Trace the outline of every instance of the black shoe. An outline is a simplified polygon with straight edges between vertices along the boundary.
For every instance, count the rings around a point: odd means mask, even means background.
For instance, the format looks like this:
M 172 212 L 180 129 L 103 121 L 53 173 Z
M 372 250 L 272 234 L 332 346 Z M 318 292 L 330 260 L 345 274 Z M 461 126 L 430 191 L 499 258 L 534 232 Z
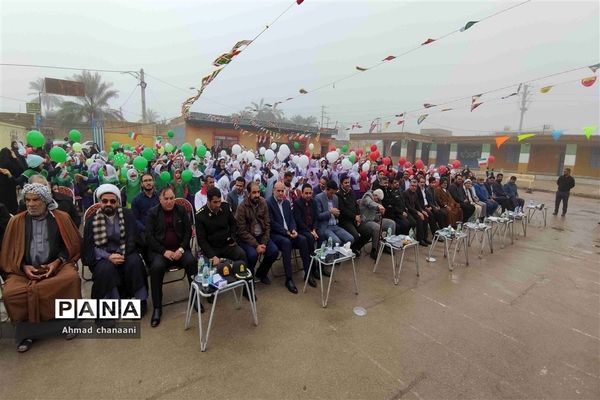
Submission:
M 141 318 L 144 318 L 147 313 L 148 303 L 147 305 L 147 300 L 142 300 L 141 303 Z
M 266 285 L 270 285 L 271 283 L 271 282 L 270 278 L 266 275 L 262 277 L 255 277 L 259 280 L 257 281 L 260 282 Z
M 31 339 L 24 339 L 18 344 L 17 349 L 17 350 L 19 353 L 23 353 L 28 351 L 31 347 L 33 343 L 33 340 Z
M 391 254 L 392 252 L 390 248 L 386 246 L 385 246 L 383 250 L 383 252 L 387 254 Z
M 309 276 L 308 279 L 308 283 L 311 287 L 315 287 L 317 286 L 315 278 L 313 276 Z M 304 278 L 305 282 L 306 280 L 306 275 Z
M 433 243 L 427 239 L 422 240 L 428 245 L 430 245 Z
M 207 298 L 207 302 L 210 304 L 213 304 L 214 300 L 214 295 L 211 295 L 211 296 Z
M 318 268 L 314 267 L 312 270 L 311 274 L 314 279 L 316 280 L 320 280 L 320 276 L 318 270 Z
M 372 259 L 375 260 L 377 259 L 377 253 L 375 249 L 372 249 L 369 254 Z
M 242 291 L 243 297 L 245 297 L 249 302 L 249 296 L 248 292 L 244 286 L 243 293 Z M 254 300 L 256 303 L 257 299 L 256 294 L 254 291 Z
M 559 213 L 556 211 L 551 214 L 554 216 L 555 216 Z
M 198 312 L 197 303 L 194 299 L 193 306 L 195 311 Z M 204 313 L 205 311 L 205 309 L 202 303 L 200 303 L 201 311 L 201 313 Z
M 151 320 L 151 327 L 156 327 L 160 324 L 162 313 L 162 308 L 154 308 L 154 309 Z
M 331 275 L 331 271 L 328 266 L 322 266 L 322 275 L 327 276 L 325 277 L 330 277 Z
M 430 246 L 428 244 L 428 243 L 423 240 L 421 240 L 420 242 L 419 240 L 419 245 L 426 247 Z
M 294 294 L 297 294 L 298 292 L 298 291 L 292 279 L 288 279 L 287 281 L 286 279 L 285 285 L 288 290 L 289 291 Z
M 562 213 L 561 216 L 561 217 L 565 217 L 566 213 Z

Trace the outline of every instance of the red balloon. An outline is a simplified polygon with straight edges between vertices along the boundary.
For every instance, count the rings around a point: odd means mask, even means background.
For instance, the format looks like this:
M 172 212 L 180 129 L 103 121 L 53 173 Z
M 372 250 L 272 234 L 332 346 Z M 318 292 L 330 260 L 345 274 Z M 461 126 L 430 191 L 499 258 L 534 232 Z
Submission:
M 330 151 L 336 151 L 336 147 L 335 146 L 331 146 L 330 149 Z
M 384 157 L 382 161 L 383 163 L 383 164 L 387 166 L 391 164 L 391 159 L 389 157 L 385 157 L 385 159 Z
M 378 145 L 374 144 L 372 146 L 371 144 L 370 150 L 371 148 L 371 152 L 373 152 L 377 151 L 377 146 Z
M 495 156 L 491 155 L 488 158 L 488 163 L 491 164 L 495 162 Z
M 310 158 L 311 156 L 311 152 L 308 150 L 306 150 L 305 153 L 306 156 Z
M 412 164 L 411 163 L 407 161 L 408 162 L 405 162 L 404 166 L 403 166 L 405 170 L 411 169 L 412 168 Z
M 415 166 L 417 169 L 421 169 L 425 166 L 424 165 L 423 161 L 419 159 L 415 162 Z
M 368 176 L 367 172 L 363 171 L 360 172 L 360 177 L 364 179 L 366 179 Z
M 400 157 L 398 164 L 401 166 L 404 166 L 407 161 L 405 157 Z
M 386 166 L 384 165 L 380 165 L 378 168 L 378 172 L 385 172 L 386 170 Z
M 454 160 L 451 164 L 454 169 L 456 169 L 460 168 L 461 164 L 462 163 L 458 160 Z
M 363 150 L 357 150 L 356 152 L 356 156 L 360 158 L 363 154 Z
M 438 167 L 438 171 L 440 175 L 444 175 L 448 172 L 448 168 L 444 165 L 440 165 L 442 166 Z
M 372 161 L 376 161 L 379 157 L 379 153 L 378 151 L 374 151 L 370 153 L 369 156 Z

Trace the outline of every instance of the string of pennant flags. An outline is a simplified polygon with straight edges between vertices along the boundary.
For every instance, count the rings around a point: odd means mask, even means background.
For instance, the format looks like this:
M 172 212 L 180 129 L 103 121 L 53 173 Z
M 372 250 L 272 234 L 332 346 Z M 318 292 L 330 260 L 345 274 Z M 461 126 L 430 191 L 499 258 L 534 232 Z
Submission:
M 301 5 L 305 0 L 294 0 L 286 9 L 269 24 L 266 25 L 253 39 L 247 40 L 241 40 L 235 43 L 231 49 L 231 50 L 220 55 L 213 61 L 212 66 L 217 67 L 212 72 L 202 78 L 201 83 L 199 88 L 196 88 L 196 94 L 188 98 L 183 102 L 181 110 L 182 115 L 185 119 L 189 118 L 191 106 L 199 99 L 206 88 L 233 60 L 237 56 L 273 25 L 286 13 L 291 9 L 294 4 Z

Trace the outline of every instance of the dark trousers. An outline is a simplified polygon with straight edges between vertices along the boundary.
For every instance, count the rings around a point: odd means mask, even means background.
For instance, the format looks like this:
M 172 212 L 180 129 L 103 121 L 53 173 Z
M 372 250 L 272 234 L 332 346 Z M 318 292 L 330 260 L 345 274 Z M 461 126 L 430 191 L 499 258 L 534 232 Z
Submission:
M 304 272 L 307 274 L 310 263 L 310 259 L 307 240 L 304 236 L 300 235 L 293 239 L 292 238 L 277 234 L 271 234 L 271 240 L 276 244 L 282 255 L 284 269 L 287 281 L 288 280 L 292 279 L 293 272 L 291 262 L 291 256 L 293 248 L 299 249 L 300 255 L 302 259 Z
M 187 250 L 179 260 L 175 261 L 169 260 L 161 254 L 150 252 L 148 257 L 150 261 L 150 277 L 152 301 L 155 308 L 161 308 L 163 294 L 162 289 L 164 276 L 168 268 L 173 267 L 177 267 L 184 268 L 188 278 L 188 282 L 191 282 L 192 278 L 197 272 L 197 266 L 195 257 L 191 253 L 191 252 Z
M 395 218 L 394 220 L 396 224 L 396 230 L 395 234 L 397 234 L 408 235 L 411 228 L 415 229 L 416 225 L 416 222 L 414 218 L 410 215 L 409 215 L 405 218 L 406 217 Z
M 313 253 L 315 249 L 315 240 L 312 234 L 308 231 L 297 232 L 306 239 L 309 252 L 309 255 Z
M 557 191 L 556 193 L 555 202 L 554 214 L 557 214 L 559 209 L 560 203 L 562 200 L 562 214 L 565 215 L 567 211 L 570 192 Z
M 119 290 L 119 295 L 126 298 L 133 296 L 140 289 L 147 286 L 147 278 L 145 269 L 141 258 L 138 253 L 133 253 L 126 256 L 124 264 L 119 265 L 115 265 L 107 259 L 100 260 L 91 268 L 93 281 L 91 297 L 94 299 L 102 299 L 116 288 Z
M 503 212 L 508 209 L 512 211 L 515 208 L 513 208 L 509 198 L 505 197 L 497 197 L 493 199 L 496 200 L 500 205 L 502 209 L 502 213 Z
M 524 199 L 514 196 L 510 198 L 511 204 L 513 208 L 513 209 L 517 207 L 523 207 L 525 203 L 525 201 Z
M 475 207 L 471 204 L 469 204 L 461 203 L 460 206 L 463 212 L 463 221 L 461 222 L 467 222 L 473 214 L 475 211 Z
M 364 222 L 357 226 L 354 222 L 344 221 L 340 221 L 338 225 L 345 230 L 354 238 L 354 242 L 352 248 L 357 251 L 360 251 L 364 245 L 368 243 L 372 236 L 372 231 Z
M 422 241 L 426 239 L 427 237 L 427 219 L 423 220 L 421 220 L 417 215 L 412 216 L 416 224 L 416 240 L 418 241 Z
M 265 253 L 263 253 L 263 259 L 257 270 L 255 268 L 258 258 L 258 254 L 255 247 L 245 242 L 239 242 L 240 246 L 244 251 L 246 255 L 248 266 L 257 278 L 261 278 L 267 275 L 272 265 L 277 258 L 279 252 L 277 247 L 273 241 L 269 240 L 267 244 Z M 260 237 L 256 239 L 261 243 Z
M 242 248 L 236 244 L 235 245 L 218 248 L 214 247 L 212 249 L 215 254 L 218 258 L 224 258 L 233 261 L 242 261 L 247 264 L 246 254 Z
M 439 229 L 437 219 L 435 213 L 433 209 L 430 210 L 426 210 L 425 212 L 427 215 L 427 222 L 429 225 L 432 235 Z

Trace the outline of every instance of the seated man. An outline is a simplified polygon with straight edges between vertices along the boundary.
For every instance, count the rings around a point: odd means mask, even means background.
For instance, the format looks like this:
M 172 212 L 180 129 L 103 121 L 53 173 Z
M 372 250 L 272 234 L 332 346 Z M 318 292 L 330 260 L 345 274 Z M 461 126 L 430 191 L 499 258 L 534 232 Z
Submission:
M 427 194 L 427 189 L 424 176 L 418 175 L 417 199 L 421 208 L 422 212 L 427 215 L 427 221 L 429 225 L 432 235 L 433 236 L 438 229 L 444 227 L 444 225 L 438 225 L 438 221 L 443 218 L 436 203 L 431 202 L 432 197 Z M 436 206 L 437 210 L 433 208 Z
M 319 222 L 318 229 L 319 236 L 325 240 L 332 238 L 333 244 L 338 243 L 343 246 L 346 242 L 354 243 L 354 237 L 348 232 L 338 225 L 338 219 L 340 215 L 340 211 L 338 207 L 339 201 L 336 193 L 339 187 L 334 180 L 328 180 L 326 191 L 316 196 L 315 200 L 317 204 L 318 214 L 317 218 Z M 329 277 L 329 270 L 323 269 L 323 274 Z
M 233 189 L 227 195 L 227 202 L 230 207 L 234 215 L 238 205 L 244 200 L 245 196 L 245 179 L 240 176 L 235 179 Z M 208 192 L 207 195 L 208 198 Z
M 148 255 L 153 311 L 151 322 L 152 327 L 159 326 L 162 314 L 162 288 L 164 276 L 168 268 L 173 266 L 185 268 L 189 284 L 196 272 L 196 260 L 191 252 L 190 243 L 192 231 L 190 219 L 186 210 L 183 206 L 175 204 L 175 195 L 173 189 L 168 186 L 160 190 L 159 205 L 149 210 L 146 226 L 145 237 L 148 250 Z
M 10 220 L 6 229 L 0 256 L 0 267 L 6 280 L 3 290 L 4 301 L 8 314 L 13 322 L 37 322 L 55 319 L 54 299 L 81 299 L 81 281 L 75 264 L 80 256 L 81 237 L 78 230 L 67 213 L 58 210 L 47 185 L 36 183 L 25 185 L 23 189 L 26 211 L 18 214 Z M 31 338 L 23 338 L 16 347 L 19 352 L 26 352 L 32 344 Z
M 327 184 L 329 180 L 327 176 L 321 176 L 319 180 L 319 184 L 317 186 L 313 187 L 314 193 L 314 197 L 327 190 Z
M 33 175 L 29 178 L 28 182 L 33 184 L 34 183 L 46 185 L 51 191 L 52 197 L 57 205 L 57 209 L 61 211 L 66 212 L 71 218 L 75 225 L 75 226 L 79 227 L 81 222 L 81 218 L 72 198 L 68 196 L 57 191 L 52 190 L 50 185 L 47 180 L 43 175 Z M 18 212 L 26 211 L 25 201 L 22 199 L 19 203 L 19 207 Z
M 391 187 L 389 187 L 389 178 L 387 185 L 384 180 L 382 189 L 384 193 L 384 197 L 382 203 L 386 210 L 385 213 L 386 217 L 392 219 L 396 224 L 396 229 L 395 234 L 409 235 L 410 229 L 416 227 L 416 223 L 413 217 L 409 214 L 404 201 L 403 191 L 401 190 L 402 176 L 397 175 L 393 178 Z
M 428 205 L 431 209 L 435 217 L 437 224 L 438 228 L 445 228 L 448 224 L 448 218 L 446 209 L 439 207 L 435 191 L 436 187 L 436 177 L 430 176 L 428 181 L 429 185 L 425 188 L 425 192 Z M 423 177 L 419 179 L 424 179 Z
M 427 231 L 428 215 L 421 207 L 418 198 L 417 190 L 418 184 L 417 179 L 412 179 L 410 188 L 403 192 L 405 204 L 410 215 L 412 216 L 416 223 L 416 239 L 421 246 L 429 246 L 432 242 L 427 239 L 428 235 Z
M 139 194 L 135 196 L 131 203 L 131 208 L 135 217 L 137 226 L 138 232 L 145 232 L 145 226 L 149 210 L 159 204 L 159 197 L 155 191 L 155 183 L 153 175 L 148 173 L 144 173 L 141 178 L 141 186 L 142 190 Z
M 486 216 L 491 216 L 495 212 L 499 205 L 496 201 L 492 199 L 487 190 L 484 184 L 485 178 L 482 176 L 477 177 L 477 182 L 473 186 L 477 197 L 481 202 L 485 202 L 486 206 Z
M 339 226 L 353 236 L 354 240 L 352 248 L 355 254 L 359 255 L 363 246 L 368 243 L 372 236 L 372 231 L 363 220 L 353 190 L 352 190 L 349 176 L 345 175 L 341 179 L 341 187 L 337 194 L 340 212 L 339 219 Z
M 379 249 L 379 241 L 383 232 L 387 232 L 389 228 L 393 234 L 396 230 L 396 226 L 394 221 L 388 218 L 384 218 L 385 208 L 381 203 L 384 198 L 384 194 L 382 189 L 368 190 L 363 196 L 360 203 L 360 211 L 367 227 L 371 230 L 372 238 L 372 246 L 370 254 L 370 257 L 375 260 Z
M 244 251 L 248 262 L 248 266 L 253 272 L 256 278 L 266 285 L 270 284 L 271 282 L 267 275 L 274 262 L 278 256 L 278 249 L 274 242 L 270 239 L 270 221 L 268 207 L 265 199 L 261 197 L 259 184 L 254 181 L 247 185 L 247 195 L 243 202 L 239 204 L 236 213 L 236 221 L 238 236 L 238 242 L 240 246 Z M 255 268 L 258 258 L 262 253 L 264 256 L 258 269 Z
M 299 234 L 305 237 L 307 241 L 309 250 L 312 253 L 315 249 L 315 245 L 320 238 L 317 232 L 317 219 L 318 211 L 316 201 L 312 198 L 313 192 L 313 188 L 309 183 L 305 183 L 302 187 L 302 196 L 294 202 L 293 212 L 296 225 Z
M 213 176 L 207 175 L 204 179 L 204 184 L 201 189 L 201 190 L 196 193 L 194 197 L 194 206 L 197 213 L 201 208 L 205 206 L 207 202 L 207 193 L 208 189 L 215 187 L 215 180 Z
M 517 179 L 516 176 L 511 176 L 509 182 L 504 185 L 504 190 L 511 202 L 513 209 L 516 207 L 520 207 L 520 208 L 524 207 L 525 200 L 519 197 L 518 190 L 516 183 Z M 501 173 L 497 175 L 502 175 Z
M 227 259 L 233 261 L 241 261 L 247 264 L 245 251 L 236 243 L 237 231 L 237 227 L 234 215 L 228 203 L 222 201 L 222 194 L 217 187 L 207 190 L 207 205 L 200 209 L 196 215 L 196 230 L 197 234 L 196 238 L 201 252 L 204 256 L 212 261 L 213 266 L 221 263 L 222 259 Z M 244 287 L 244 296 L 249 297 Z
M 307 241 L 305 237 L 298 234 L 295 221 L 293 217 L 290 203 L 286 197 L 286 188 L 284 183 L 280 181 L 274 185 L 274 195 L 267 201 L 268 205 L 271 231 L 271 238 L 281 252 L 286 279 L 285 286 L 292 293 L 297 294 L 298 291 L 293 281 L 292 273 L 293 273 L 291 262 L 292 248 L 298 248 L 303 263 L 304 273 L 304 279 L 306 279 L 310 263 L 310 254 Z M 311 286 L 316 287 L 316 283 L 310 276 L 308 282 Z
M 463 222 L 468 222 L 475 211 L 475 206 L 469 202 L 469 201 L 464 190 L 464 179 L 462 175 L 457 175 L 454 182 L 449 186 L 448 190 L 453 198 L 460 206 L 463 214 Z
M 146 312 L 148 295 L 146 274 L 143 262 L 138 252 L 137 240 L 139 236 L 134 215 L 132 211 L 121 206 L 120 190 L 112 184 L 101 184 L 96 191 L 101 207 L 98 211 L 89 217 L 85 222 L 83 251 L 82 262 L 91 268 L 93 283 L 91 293 L 92 299 L 116 299 L 134 297 L 141 300 L 142 310 L 142 316 Z
M 503 176 L 502 174 L 498 174 L 498 176 L 496 179 L 492 174 L 488 179 L 488 186 L 487 184 L 488 192 L 491 192 L 491 196 L 496 202 L 500 204 L 503 213 L 506 209 L 510 210 L 514 210 L 512 204 L 508 196 L 504 190 L 502 184 L 501 184 Z

